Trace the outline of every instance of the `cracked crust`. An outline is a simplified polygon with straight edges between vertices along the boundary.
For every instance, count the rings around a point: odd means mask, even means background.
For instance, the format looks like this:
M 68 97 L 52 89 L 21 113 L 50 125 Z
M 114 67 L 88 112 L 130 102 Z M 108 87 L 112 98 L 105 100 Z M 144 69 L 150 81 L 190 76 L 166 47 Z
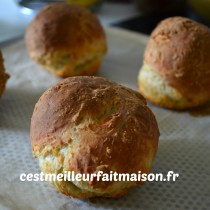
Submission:
M 153 163 L 157 151 L 159 134 L 158 127 L 154 115 L 147 106 L 144 98 L 138 93 L 132 90 L 100 77 L 72 77 L 62 81 L 44 93 L 36 105 L 33 114 L 31 124 L 31 139 L 34 156 L 39 158 L 40 166 L 43 172 L 48 173 L 56 173 L 67 171 L 73 171 L 76 173 L 96 173 L 101 170 L 105 172 L 114 171 L 121 173 L 136 173 L 140 171 L 143 173 L 149 173 Z M 70 196 L 77 197 L 92 197 L 96 196 L 117 197 L 126 193 L 130 187 L 142 183 L 128 182 L 83 182 L 68 183 L 64 182 L 57 182 L 53 184 L 58 190 Z M 72 190 L 72 183 L 78 189 Z
M 154 75 L 160 76 L 163 81 L 164 85 L 159 87 L 154 84 L 152 79 L 145 81 L 141 77 L 141 73 L 140 71 L 139 82 L 140 92 L 151 101 L 161 106 L 178 109 L 184 109 L 190 107 L 197 106 L 207 102 L 210 98 L 210 61 L 209 57 L 210 51 L 210 29 L 203 25 L 189 19 L 181 17 L 172 17 L 174 18 L 169 18 L 161 22 L 152 33 L 146 48 L 144 56 L 144 64 L 147 68 L 146 72 L 154 72 Z M 157 91 L 151 91 L 150 88 L 154 88 L 163 90 L 162 95 L 159 90 L 159 97 L 152 93 Z M 164 92 L 166 86 L 169 88 L 173 89 L 172 94 L 167 96 L 168 93 Z M 169 100 L 168 97 L 177 99 L 173 102 Z M 176 97 L 174 92 L 180 96 Z M 145 87 L 143 91 L 143 86 Z M 146 93 L 147 91 L 151 93 Z

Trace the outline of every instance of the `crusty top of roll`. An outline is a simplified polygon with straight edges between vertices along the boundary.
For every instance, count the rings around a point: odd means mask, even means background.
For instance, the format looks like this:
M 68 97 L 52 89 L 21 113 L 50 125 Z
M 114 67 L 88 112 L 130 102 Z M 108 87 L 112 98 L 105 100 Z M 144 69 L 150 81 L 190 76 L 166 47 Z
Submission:
M 60 82 L 55 86 L 45 92 L 36 105 L 33 114 L 31 124 L 31 136 L 33 151 L 35 156 L 39 156 L 44 146 L 48 145 L 54 148 L 60 148 L 68 144 L 72 145 L 73 154 L 72 159 L 69 164 L 71 169 L 79 173 L 91 173 L 101 169 L 111 166 L 119 172 L 137 172 L 141 166 L 143 171 L 148 172 L 154 159 L 157 150 L 159 134 L 158 127 L 154 115 L 147 106 L 144 98 L 138 93 L 132 90 L 100 77 L 70 77 Z M 76 132 L 72 140 L 69 134 Z
M 144 59 L 145 63 L 149 65 L 153 70 L 159 73 L 164 77 L 166 82 L 170 85 L 175 88 L 185 96 L 192 96 L 195 94 L 201 94 L 210 97 L 210 58 L 209 60 L 210 52 L 210 29 L 205 26 L 194 21 L 186 18 L 180 17 L 173 17 L 164 20 L 158 25 L 151 35 L 145 52 Z
M 103 29 L 100 24 L 96 16 L 90 12 L 86 9 L 75 5 L 71 5 L 63 3 L 54 3 L 47 6 L 42 9 L 30 24 L 27 29 L 26 36 L 26 40 L 27 46 L 29 50 L 32 55 L 37 53 L 40 55 L 51 52 L 49 51 L 64 50 L 75 49 L 75 53 L 71 56 L 77 56 L 77 51 L 87 42 L 93 42 L 100 39 L 104 42 L 105 35 Z M 104 43 L 103 45 L 104 51 L 106 51 L 106 47 Z

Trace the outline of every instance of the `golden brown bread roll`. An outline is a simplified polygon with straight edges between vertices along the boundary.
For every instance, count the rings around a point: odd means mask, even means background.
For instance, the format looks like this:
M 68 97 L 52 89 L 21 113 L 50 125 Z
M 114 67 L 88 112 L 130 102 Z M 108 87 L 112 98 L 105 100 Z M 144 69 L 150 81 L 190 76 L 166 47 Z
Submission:
M 2 96 L 3 92 L 4 92 L 6 83 L 8 78 L 9 78 L 9 76 L 5 71 L 4 67 L 4 63 L 2 62 L 4 62 L 1 51 L 0 52 L 0 96 Z
M 42 95 L 35 107 L 31 122 L 31 139 L 33 152 L 34 156 L 39 158 L 39 163 L 42 171 L 46 174 L 53 173 L 58 174 L 67 171 L 83 174 L 91 173 L 115 171 L 119 173 L 137 173 L 139 170 L 143 173 L 149 173 L 155 158 L 158 145 L 159 132 L 155 117 L 149 108 L 147 107 L 145 99 L 137 92 L 100 77 L 77 76 L 79 77 L 69 77 L 48 90 Z M 131 186 L 135 186 L 142 183 L 138 182 L 87 182 L 83 181 L 79 182 L 74 181 L 70 182 L 60 182 L 51 182 L 57 190 L 69 196 L 80 198 L 86 198 L 98 196 L 113 197 L 123 196 Z
M 84 8 L 74 5 L 58 3 L 54 3 L 43 8 L 30 24 L 26 32 L 25 39 L 27 48 L 32 59 L 43 66 L 46 69 L 58 76 L 63 77 L 82 75 L 92 75 L 96 73 L 101 65 L 102 59 L 107 50 L 105 34 L 103 29 L 99 21 L 96 16 Z
M 200 105 L 206 103 L 210 98 L 210 61 L 209 57 L 210 53 L 210 29 L 203 25 L 189 19 L 181 17 L 173 17 L 162 21 L 155 29 L 151 35 L 144 54 L 144 63 L 140 71 L 138 79 L 138 85 L 140 93 L 151 102 L 164 107 L 176 109 L 183 109 Z

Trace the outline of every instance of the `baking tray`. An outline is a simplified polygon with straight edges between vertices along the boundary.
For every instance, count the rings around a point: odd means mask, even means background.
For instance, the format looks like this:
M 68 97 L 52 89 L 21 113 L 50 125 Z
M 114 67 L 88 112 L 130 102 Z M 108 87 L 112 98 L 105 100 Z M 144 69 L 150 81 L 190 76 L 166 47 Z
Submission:
M 8 82 L 6 91 L 0 101 L 0 152 L 1 156 L 0 167 L 0 210 L 70 210 L 119 209 L 166 210 L 180 210 L 184 209 L 195 210 L 210 210 L 210 135 L 209 131 L 210 125 L 210 117 L 208 112 L 203 112 L 204 108 L 192 111 L 178 112 L 165 109 L 149 104 L 157 119 L 161 134 L 157 157 L 152 172 L 165 174 L 169 171 L 173 171 L 180 174 L 176 182 L 146 182 L 145 185 L 131 189 L 128 195 L 117 199 L 99 198 L 82 200 L 70 198 L 60 194 L 49 184 L 45 182 L 21 182 L 19 178 L 21 173 L 39 173 L 38 161 L 32 156 L 29 132 L 30 126 L 30 120 L 35 104 L 43 92 L 48 88 L 55 84 L 60 80 L 53 75 L 45 71 L 30 59 L 27 52 L 23 41 L 21 41 L 2 49 L 5 60 L 6 69 L 10 73 L 11 77 Z M 143 54 L 148 38 L 141 34 L 120 29 L 110 28 L 106 28 L 106 31 L 109 49 L 98 75 L 106 77 L 109 79 L 136 90 L 137 76 L 142 63 Z

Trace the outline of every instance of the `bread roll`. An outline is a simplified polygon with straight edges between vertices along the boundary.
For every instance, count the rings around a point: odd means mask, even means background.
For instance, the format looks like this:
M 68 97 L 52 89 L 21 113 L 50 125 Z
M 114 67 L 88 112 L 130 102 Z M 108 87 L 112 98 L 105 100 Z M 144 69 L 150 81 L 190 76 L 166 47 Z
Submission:
M 105 34 L 103 29 L 97 17 L 86 9 L 79 6 L 59 3 L 55 3 L 44 7 L 29 25 L 26 32 L 25 39 L 27 48 L 32 59 L 54 74 L 61 77 L 65 77 L 81 75 L 93 75 L 98 71 L 102 61 L 102 59 L 107 50 Z
M 203 25 L 189 19 L 181 17 L 173 17 L 162 21 L 155 29 L 152 33 L 146 48 L 144 56 L 144 62 L 138 78 L 138 85 L 140 93 L 147 99 L 155 104 L 169 108 L 178 109 L 184 109 L 197 106 L 206 103 L 210 98 L 210 61 L 209 57 L 210 53 L 210 29 Z
M 145 99 L 137 92 L 100 77 L 96 77 L 79 76 L 77 77 L 69 77 L 48 90 L 42 95 L 35 107 L 31 122 L 31 138 L 33 153 L 35 157 L 39 158 L 39 162 L 41 169 L 45 174 L 52 173 L 56 174 L 68 171 L 73 171 L 77 174 L 87 174 L 96 173 L 101 170 L 108 174 L 111 171 L 121 173 L 138 173 L 139 170 L 143 173 L 149 173 L 154 161 L 158 145 L 159 132 L 155 117 L 149 108 L 147 107 Z M 124 195 L 130 187 L 140 184 L 142 182 L 104 182 L 95 180 L 92 182 L 81 181 L 57 182 L 51 182 L 56 189 L 66 195 L 79 198 L 86 198 L 98 196 L 111 197 L 118 197 Z
M 0 96 L 2 96 L 3 92 L 4 92 L 6 83 L 8 78 L 9 78 L 9 76 L 5 71 L 4 67 L 4 63 L 2 62 L 4 62 L 1 51 L 0 52 Z

